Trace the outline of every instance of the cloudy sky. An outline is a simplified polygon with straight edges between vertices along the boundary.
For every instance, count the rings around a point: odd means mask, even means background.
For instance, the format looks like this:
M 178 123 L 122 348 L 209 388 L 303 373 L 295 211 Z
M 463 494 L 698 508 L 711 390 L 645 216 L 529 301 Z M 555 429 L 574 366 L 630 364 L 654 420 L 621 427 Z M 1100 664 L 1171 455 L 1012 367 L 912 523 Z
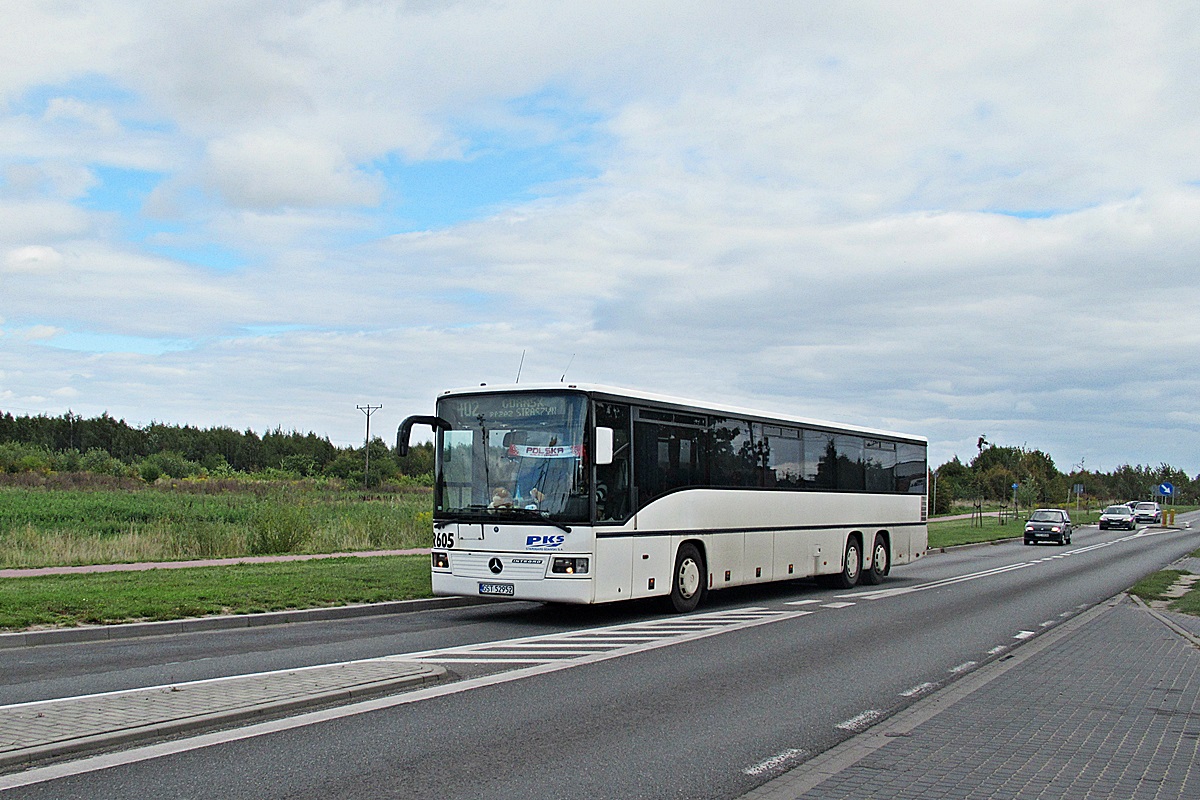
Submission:
M 975 456 L 977 439 L 1045 450 L 1062 470 L 1167 462 L 1194 475 L 1200 471 L 1200 16 L 1195 0 L 736 2 L 380 1 L 6 0 L 0 7 L 0 409 L 18 414 L 108 413 L 130 421 L 314 431 L 344 445 L 362 441 L 365 418 L 355 405 L 378 404 L 371 431 L 389 440 L 404 415 L 430 412 L 438 390 L 470 384 L 560 380 L 607 383 L 928 435 L 933 463 Z

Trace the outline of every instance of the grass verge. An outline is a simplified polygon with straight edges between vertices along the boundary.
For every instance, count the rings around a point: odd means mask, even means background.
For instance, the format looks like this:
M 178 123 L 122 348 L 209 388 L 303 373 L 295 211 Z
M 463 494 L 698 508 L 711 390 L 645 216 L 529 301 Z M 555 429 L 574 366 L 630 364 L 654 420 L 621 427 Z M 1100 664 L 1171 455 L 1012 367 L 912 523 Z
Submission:
M 1166 600 L 1166 593 L 1181 575 L 1188 574 L 1179 570 L 1168 569 L 1154 573 L 1142 579 L 1129 589 L 1128 593 L 1147 601 Z
M 1008 519 L 1004 525 L 1000 524 L 996 514 L 982 517 L 982 524 L 965 519 L 942 521 L 931 519 L 928 525 L 929 540 L 928 544 L 930 549 L 994 541 L 1023 536 L 1023 521 Z
M 363 558 L 357 557 L 292 562 L 111 573 L 92 573 L 0 579 L 0 630 L 21 630 L 36 627 L 68 627 L 80 625 L 180 619 L 218 614 L 242 614 L 422 598 L 431 595 L 429 564 L 427 556 L 392 556 Z
M 1182 597 L 1173 598 L 1167 597 L 1167 592 L 1177 581 L 1180 576 L 1188 573 L 1179 570 L 1167 569 L 1155 573 L 1144 578 L 1128 590 L 1129 594 L 1134 595 L 1146 601 L 1168 601 L 1167 610 L 1200 617 L 1200 582 L 1195 583 Z M 1191 554 L 1191 558 L 1200 558 L 1200 549 Z

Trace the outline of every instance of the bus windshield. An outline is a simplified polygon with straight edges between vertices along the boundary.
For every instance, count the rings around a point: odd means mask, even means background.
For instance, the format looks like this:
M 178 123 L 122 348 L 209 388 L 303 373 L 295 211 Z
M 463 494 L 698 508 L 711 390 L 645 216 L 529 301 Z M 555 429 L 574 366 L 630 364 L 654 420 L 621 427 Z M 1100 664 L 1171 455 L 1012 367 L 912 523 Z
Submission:
M 590 515 L 590 499 L 584 459 L 584 442 L 587 402 L 582 394 L 523 393 L 515 394 L 476 395 L 445 398 L 438 402 L 438 415 L 450 425 L 441 432 L 440 469 L 436 488 L 435 507 L 440 518 L 507 518 L 561 522 L 584 522 Z

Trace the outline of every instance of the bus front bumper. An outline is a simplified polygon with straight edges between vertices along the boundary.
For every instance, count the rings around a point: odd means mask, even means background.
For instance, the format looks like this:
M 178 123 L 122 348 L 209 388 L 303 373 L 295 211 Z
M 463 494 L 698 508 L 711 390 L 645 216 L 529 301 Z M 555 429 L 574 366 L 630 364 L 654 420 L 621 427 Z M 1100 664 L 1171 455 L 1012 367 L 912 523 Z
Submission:
M 480 597 L 580 604 L 589 604 L 594 601 L 593 582 L 585 578 L 552 578 L 510 579 L 500 575 L 493 578 L 466 577 L 435 571 L 432 575 L 432 588 L 434 596 L 457 596 Z

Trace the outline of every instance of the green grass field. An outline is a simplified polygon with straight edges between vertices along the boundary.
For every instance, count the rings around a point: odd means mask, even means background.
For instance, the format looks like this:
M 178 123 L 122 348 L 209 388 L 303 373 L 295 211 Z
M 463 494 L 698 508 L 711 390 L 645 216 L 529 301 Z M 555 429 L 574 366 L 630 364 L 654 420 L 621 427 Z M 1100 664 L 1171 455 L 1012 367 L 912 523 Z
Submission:
M 6 630 L 176 619 L 218 614 L 237 614 L 413 599 L 431 595 L 428 556 L 389 556 L 385 557 L 352 557 L 293 562 L 110 573 L 91 573 L 0 579 L 0 629 Z
M 931 550 L 960 545 L 987 542 L 1023 536 L 1023 521 L 1010 519 L 1002 526 L 995 513 L 984 516 L 980 521 L 962 520 L 952 520 L 942 521 L 931 519 L 928 526 L 929 534 L 929 546 Z

